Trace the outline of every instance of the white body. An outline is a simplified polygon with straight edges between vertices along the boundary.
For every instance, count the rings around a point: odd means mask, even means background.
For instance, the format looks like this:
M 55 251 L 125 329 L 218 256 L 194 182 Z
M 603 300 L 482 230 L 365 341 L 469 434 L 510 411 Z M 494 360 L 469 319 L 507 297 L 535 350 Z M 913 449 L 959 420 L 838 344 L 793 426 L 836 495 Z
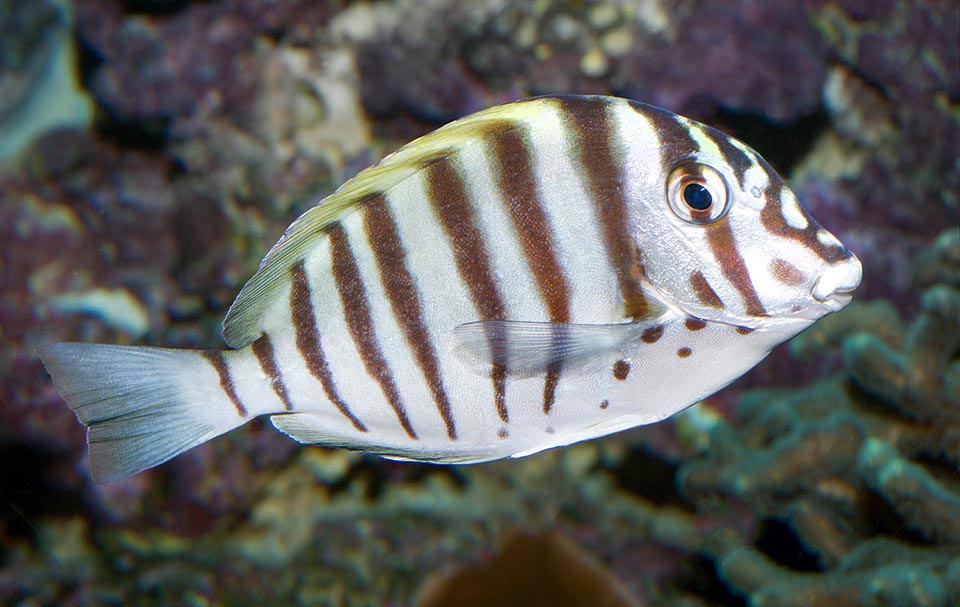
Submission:
M 59 343 L 41 352 L 61 392 L 91 429 L 91 459 L 95 477 L 109 481 L 155 464 L 259 415 L 270 414 L 275 425 L 299 441 L 341 445 L 403 459 L 464 463 L 519 456 L 661 420 L 715 392 L 753 367 L 774 347 L 825 314 L 844 306 L 860 278 L 860 262 L 807 216 L 776 174 L 750 149 L 713 130 L 660 110 L 614 98 L 539 98 L 496 108 L 461 120 L 407 146 L 352 181 L 293 225 L 240 295 L 225 323 L 225 338 L 238 349 L 217 354 L 150 349 L 138 359 L 125 348 Z M 162 448 L 124 437 L 131 429 L 116 421 L 123 379 L 105 385 L 97 370 L 111 365 L 163 392 L 164 399 L 143 397 L 133 412 L 163 410 L 155 422 L 174 420 L 189 437 Z M 676 190 L 683 208 L 689 180 L 713 189 L 714 209 L 672 211 L 666 200 Z M 479 262 L 490 281 L 483 290 L 469 280 Z M 145 356 L 161 379 L 142 371 Z M 99 380 L 99 395 L 80 394 Z M 669 185 L 680 170 L 679 191 Z

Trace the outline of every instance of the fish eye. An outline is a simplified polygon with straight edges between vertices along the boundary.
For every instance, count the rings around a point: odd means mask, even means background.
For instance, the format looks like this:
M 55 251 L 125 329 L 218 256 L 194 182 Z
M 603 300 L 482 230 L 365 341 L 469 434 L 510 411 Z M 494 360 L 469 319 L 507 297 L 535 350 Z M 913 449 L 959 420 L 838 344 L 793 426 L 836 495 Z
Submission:
M 720 173 L 708 165 L 696 163 L 683 163 L 673 170 L 667 182 L 667 196 L 671 208 L 676 215 L 687 222 L 701 224 L 713 222 L 724 215 L 728 206 L 728 192 L 726 182 Z

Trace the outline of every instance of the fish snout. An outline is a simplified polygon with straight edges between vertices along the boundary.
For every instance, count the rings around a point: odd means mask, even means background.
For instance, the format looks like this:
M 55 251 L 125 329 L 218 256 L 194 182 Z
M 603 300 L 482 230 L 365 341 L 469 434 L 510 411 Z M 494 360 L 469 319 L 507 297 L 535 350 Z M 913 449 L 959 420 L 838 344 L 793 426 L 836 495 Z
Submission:
M 813 285 L 811 293 L 816 300 L 824 304 L 833 311 L 839 310 L 848 304 L 852 298 L 852 293 L 860 284 L 862 276 L 862 264 L 856 256 L 850 253 L 848 257 L 837 263 L 828 265 Z

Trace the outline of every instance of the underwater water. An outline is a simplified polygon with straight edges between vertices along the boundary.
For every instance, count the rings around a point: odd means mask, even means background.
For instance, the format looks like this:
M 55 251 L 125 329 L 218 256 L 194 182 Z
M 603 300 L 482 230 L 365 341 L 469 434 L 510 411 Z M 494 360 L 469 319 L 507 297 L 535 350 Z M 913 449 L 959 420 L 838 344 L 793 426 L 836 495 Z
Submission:
M 960 45 L 960 5 L 954 2 L 600 0 L 596 2 L 218 0 L 4 0 L 0 13 L 0 603 L 19 606 L 144 605 L 390 605 L 875 606 L 960 604 Z M 654 104 L 713 126 L 751 145 L 780 172 L 806 208 L 861 259 L 865 275 L 851 305 L 815 324 L 731 386 L 667 421 L 525 458 L 460 467 L 394 462 L 341 449 L 300 446 L 259 420 L 124 481 L 96 486 L 89 478 L 84 428 L 55 391 L 35 349 L 64 340 L 190 348 L 224 348 L 219 325 L 237 293 L 290 221 L 350 177 L 402 144 L 454 119 L 494 104 L 548 92 L 617 95 Z

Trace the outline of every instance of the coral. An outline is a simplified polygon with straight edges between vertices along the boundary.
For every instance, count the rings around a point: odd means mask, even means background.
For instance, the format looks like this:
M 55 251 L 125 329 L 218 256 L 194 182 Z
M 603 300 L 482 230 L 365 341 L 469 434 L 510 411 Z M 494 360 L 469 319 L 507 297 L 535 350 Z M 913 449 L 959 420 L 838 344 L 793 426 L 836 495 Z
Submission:
M 293 43 L 314 38 L 314 28 L 321 27 L 336 3 L 320 3 L 303 0 L 276 2 L 265 0 L 247 0 L 236 2 L 185 3 L 181 10 L 156 19 L 125 15 L 121 3 L 111 0 L 92 0 L 77 4 L 78 32 L 97 64 L 92 76 L 91 87 L 99 104 L 122 122 L 160 119 L 177 121 L 202 115 L 213 110 L 241 119 L 256 97 L 257 71 L 253 55 L 258 38 L 265 36 L 283 37 Z
M 918 288 L 924 288 L 938 284 L 941 284 L 955 288 L 960 288 L 960 229 L 945 230 L 935 240 L 933 244 L 919 253 L 913 265 L 914 283 Z
M 83 128 L 90 123 L 93 111 L 91 102 L 85 91 L 80 89 L 73 66 L 76 60 L 76 51 L 71 41 L 72 3 L 65 0 L 47 0 L 38 2 L 27 0 L 11 0 L 0 6 L 0 161 L 15 157 L 37 137 L 54 128 L 69 126 Z
M 801 178 L 796 191 L 818 216 L 818 205 L 844 206 L 846 221 L 835 232 L 865 260 L 865 280 L 860 292 L 865 296 L 891 298 L 904 310 L 911 274 L 908 263 L 943 227 L 957 223 L 960 166 L 956 162 L 955 143 L 960 137 L 960 123 L 957 119 L 960 51 L 954 39 L 960 23 L 960 7 L 954 4 L 911 1 L 865 3 L 823 0 L 809 4 L 810 18 L 837 58 L 824 91 L 824 108 L 833 127 L 815 143 L 820 152 L 810 156 L 817 169 Z M 878 214 L 877 204 L 886 208 Z
M 737 413 L 737 430 L 717 419 L 710 428 L 706 457 L 681 467 L 677 478 L 683 496 L 707 506 L 719 496 L 732 496 L 752 505 L 754 515 L 775 525 L 779 565 L 754 547 L 726 546 L 714 550 L 720 575 L 757 605 L 947 605 L 960 594 L 955 578 L 943 575 L 957 566 L 957 550 L 960 545 L 960 487 L 955 472 L 960 469 L 960 410 L 956 380 L 960 362 L 960 293 L 951 287 L 936 284 L 923 293 L 923 310 L 905 330 L 892 330 L 884 320 L 891 312 L 890 307 L 875 307 L 872 313 L 836 315 L 833 344 L 842 347 L 847 375 L 830 378 L 803 389 L 753 391 L 742 396 Z M 799 342 L 799 351 L 813 349 L 828 326 Z M 803 573 L 789 572 L 784 563 L 805 569 Z M 869 331 L 864 319 L 881 322 Z M 787 549 L 793 543 L 801 560 Z
M 446 120 L 486 104 L 480 83 L 492 83 L 495 91 L 538 92 L 598 92 L 610 90 L 682 111 L 711 104 L 770 115 L 779 120 L 790 120 L 814 111 L 818 103 L 826 47 L 799 6 L 749 2 L 734 11 L 718 3 L 693 2 L 673 11 L 663 2 L 635 3 L 611 1 L 588 3 L 556 1 L 527 4 L 478 4 L 473 7 L 454 2 L 451 10 L 437 11 L 421 3 L 403 2 L 381 7 L 373 28 L 352 28 L 360 42 L 360 65 L 366 87 L 363 101 L 377 116 L 405 111 L 425 119 Z M 784 80 L 773 75 L 788 70 L 794 77 Z M 364 18 L 368 9 L 357 9 L 356 19 Z M 393 72 L 393 78 L 382 78 L 384 69 Z M 422 37 L 421 31 L 437 32 L 436 36 Z M 427 77 L 440 69 L 441 78 Z M 385 38 L 392 42 L 388 45 L 379 44 Z
M 960 591 L 954 580 L 943 575 L 957 564 L 950 552 L 934 555 L 921 554 L 914 556 L 900 547 L 877 542 L 865 547 L 863 554 L 857 554 L 847 562 L 841 563 L 837 572 L 820 574 L 798 573 L 779 567 L 754 549 L 738 546 L 723 551 L 717 557 L 719 573 L 730 583 L 749 596 L 749 604 L 759 607 L 823 607 L 837 605 L 861 605 L 867 607 L 877 607 L 897 605 L 915 605 L 925 607 L 944 607 L 949 606 Z M 890 565 L 890 557 L 898 559 Z
M 3 93 L 0 108 L 0 115 L 5 115 L 28 98 L 33 83 L 49 62 L 51 53 L 49 39 L 51 30 L 55 30 L 61 25 L 62 15 L 53 4 L 42 2 L 31 5 L 14 3 L 5 4 L 0 13 L 0 30 L 3 34 L 0 50 L 0 57 L 2 61 L 2 70 L 0 78 L 0 89 Z
M 960 368 L 951 362 L 960 342 L 960 291 L 944 285 L 932 287 L 924 294 L 922 312 L 905 337 L 901 352 L 895 352 L 877 337 L 867 333 L 856 334 L 845 341 L 844 355 L 855 381 L 882 401 L 897 409 L 900 415 L 926 422 L 948 421 L 955 418 L 960 404 Z

